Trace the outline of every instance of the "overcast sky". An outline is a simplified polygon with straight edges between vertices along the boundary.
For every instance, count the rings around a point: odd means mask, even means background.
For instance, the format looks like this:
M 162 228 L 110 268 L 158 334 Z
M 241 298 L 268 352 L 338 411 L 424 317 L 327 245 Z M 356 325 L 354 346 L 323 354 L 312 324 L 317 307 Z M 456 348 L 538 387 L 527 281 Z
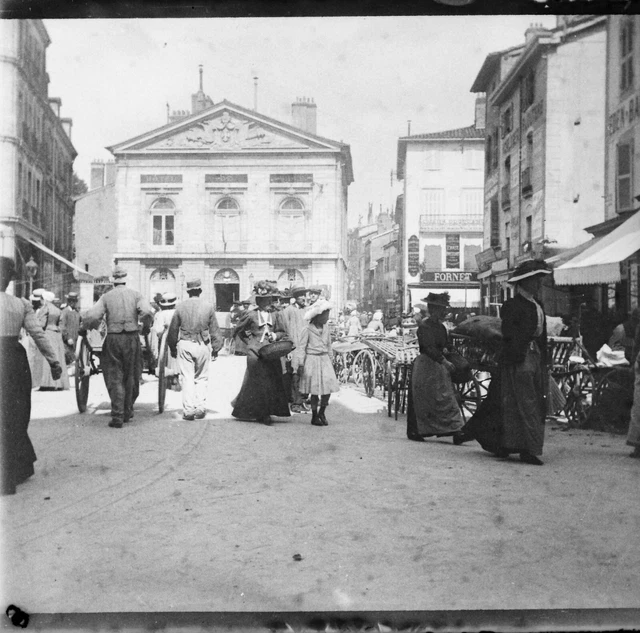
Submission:
M 411 134 L 462 127 L 473 124 L 475 97 L 469 90 L 487 54 L 523 42 L 525 29 L 534 21 L 552 28 L 556 17 L 523 16 L 291 18 L 44 20 L 52 42 L 48 49 L 49 95 L 62 98 L 62 116 L 73 118 L 72 141 L 78 152 L 74 170 L 89 184 L 90 161 L 114 157 L 104 148 L 166 124 L 166 103 L 174 110 L 191 108 L 191 94 L 198 90 L 198 64 L 204 64 L 204 90 L 215 103 L 223 99 L 253 109 L 253 75 L 259 76 L 258 111 L 290 124 L 290 106 L 297 97 L 313 97 L 318 109 L 318 135 L 351 145 L 355 180 L 349 189 L 349 222 L 353 226 L 371 201 L 376 209 L 390 206 L 394 197 L 390 184 L 390 170 L 395 170 L 397 139 L 407 133 L 407 119 L 411 119 Z

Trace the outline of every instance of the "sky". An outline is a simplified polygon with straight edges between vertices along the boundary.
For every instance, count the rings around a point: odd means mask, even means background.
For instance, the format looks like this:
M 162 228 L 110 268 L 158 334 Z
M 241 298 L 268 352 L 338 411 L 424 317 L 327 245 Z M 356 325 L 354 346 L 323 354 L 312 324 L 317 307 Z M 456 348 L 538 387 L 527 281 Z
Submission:
M 317 105 L 317 134 L 350 145 L 355 179 L 349 188 L 349 226 L 354 226 L 372 202 L 375 212 L 391 207 L 402 186 L 396 181 L 392 188 L 391 171 L 396 169 L 397 138 L 405 136 L 411 119 L 411 135 L 468 126 L 474 123 L 475 96 L 469 90 L 488 53 L 523 43 L 525 30 L 533 21 L 553 28 L 555 16 L 472 16 L 143 19 L 44 19 L 51 41 L 47 54 L 47 70 L 50 77 L 49 96 L 62 98 L 61 116 L 73 119 L 72 141 L 78 153 L 73 169 L 89 185 L 91 160 L 114 158 L 105 148 L 166 124 L 166 103 L 173 110 L 191 109 L 191 94 L 199 90 L 198 64 L 204 65 L 204 90 L 216 103 L 224 99 L 251 109 L 254 103 L 254 76 L 258 75 L 258 112 L 291 124 L 291 104 L 299 97 L 312 97 Z

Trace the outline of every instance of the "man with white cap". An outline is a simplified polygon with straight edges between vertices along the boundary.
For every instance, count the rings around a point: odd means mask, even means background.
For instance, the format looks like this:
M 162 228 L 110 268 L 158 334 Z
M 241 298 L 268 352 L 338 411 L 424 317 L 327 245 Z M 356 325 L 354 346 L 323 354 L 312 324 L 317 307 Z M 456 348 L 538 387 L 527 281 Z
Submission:
M 187 291 L 189 298 L 177 305 L 169 327 L 167 343 L 173 358 L 177 358 L 182 389 L 183 419 L 188 420 L 201 419 L 205 417 L 208 386 L 209 365 L 211 353 L 217 354 L 222 347 L 223 341 L 217 321 L 214 306 L 200 297 L 202 290 L 201 279 L 192 279 L 187 282 Z
M 60 327 L 67 354 L 67 358 L 73 359 L 76 344 L 80 327 L 80 314 L 77 308 L 78 296 L 78 292 L 69 292 L 66 297 L 67 301 L 67 305 L 62 311 L 60 319 Z
M 102 296 L 96 304 L 82 316 L 83 327 L 87 329 L 97 329 L 105 316 L 107 327 L 107 334 L 101 351 L 101 365 L 112 406 L 111 411 L 112 419 L 108 425 L 113 428 L 120 428 L 133 417 L 133 405 L 138 395 L 142 368 L 141 347 L 138 326 L 139 319 L 143 324 L 143 332 L 150 330 L 153 317 L 153 310 L 149 302 L 137 291 L 126 287 L 127 271 L 117 264 L 114 269 L 111 280 L 114 287 Z
M 284 309 L 281 313 L 281 321 L 288 337 L 293 343 L 295 347 L 290 355 L 291 359 L 286 362 L 286 372 L 291 378 L 291 411 L 297 413 L 305 412 L 304 399 L 299 390 L 299 381 L 298 368 L 301 362 L 301 352 L 299 348 L 300 335 L 306 326 L 304 315 L 307 307 L 306 302 L 306 296 L 307 290 L 302 287 L 293 287 L 290 292 L 295 302 Z

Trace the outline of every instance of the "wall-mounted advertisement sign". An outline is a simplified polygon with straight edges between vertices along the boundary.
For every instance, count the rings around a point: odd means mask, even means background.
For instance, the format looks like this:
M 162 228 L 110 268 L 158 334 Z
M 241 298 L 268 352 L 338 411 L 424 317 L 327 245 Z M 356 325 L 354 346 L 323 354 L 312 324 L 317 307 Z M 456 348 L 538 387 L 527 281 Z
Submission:
M 414 277 L 418 275 L 419 271 L 419 258 L 420 254 L 419 247 L 419 238 L 413 234 L 408 240 L 408 272 L 410 276 Z
M 445 238 L 446 250 L 446 268 L 460 268 L 460 235 L 456 233 L 457 234 L 447 234 Z
M 421 273 L 420 280 L 423 283 L 434 283 L 451 285 L 452 287 L 470 285 L 477 285 L 477 272 L 466 272 L 462 271 L 458 272 L 438 272 L 430 271 Z

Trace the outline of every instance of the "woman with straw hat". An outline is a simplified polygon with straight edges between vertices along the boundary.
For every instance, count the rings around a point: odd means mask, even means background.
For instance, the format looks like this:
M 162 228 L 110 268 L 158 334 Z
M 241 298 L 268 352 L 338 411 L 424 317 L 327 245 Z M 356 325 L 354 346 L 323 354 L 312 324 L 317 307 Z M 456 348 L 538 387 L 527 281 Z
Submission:
M 429 317 L 421 322 L 417 330 L 420 353 L 414 362 L 411 380 L 407 418 L 407 437 L 413 441 L 424 441 L 425 437 L 434 436 L 438 437 L 453 436 L 454 443 L 458 444 L 461 430 L 464 424 L 450 375 L 454 370 L 454 365 L 445 358 L 445 351 L 448 340 L 447 331 L 442 322 L 449 306 L 449 294 L 445 292 L 440 294 L 430 293 L 423 301 L 428 305 Z

